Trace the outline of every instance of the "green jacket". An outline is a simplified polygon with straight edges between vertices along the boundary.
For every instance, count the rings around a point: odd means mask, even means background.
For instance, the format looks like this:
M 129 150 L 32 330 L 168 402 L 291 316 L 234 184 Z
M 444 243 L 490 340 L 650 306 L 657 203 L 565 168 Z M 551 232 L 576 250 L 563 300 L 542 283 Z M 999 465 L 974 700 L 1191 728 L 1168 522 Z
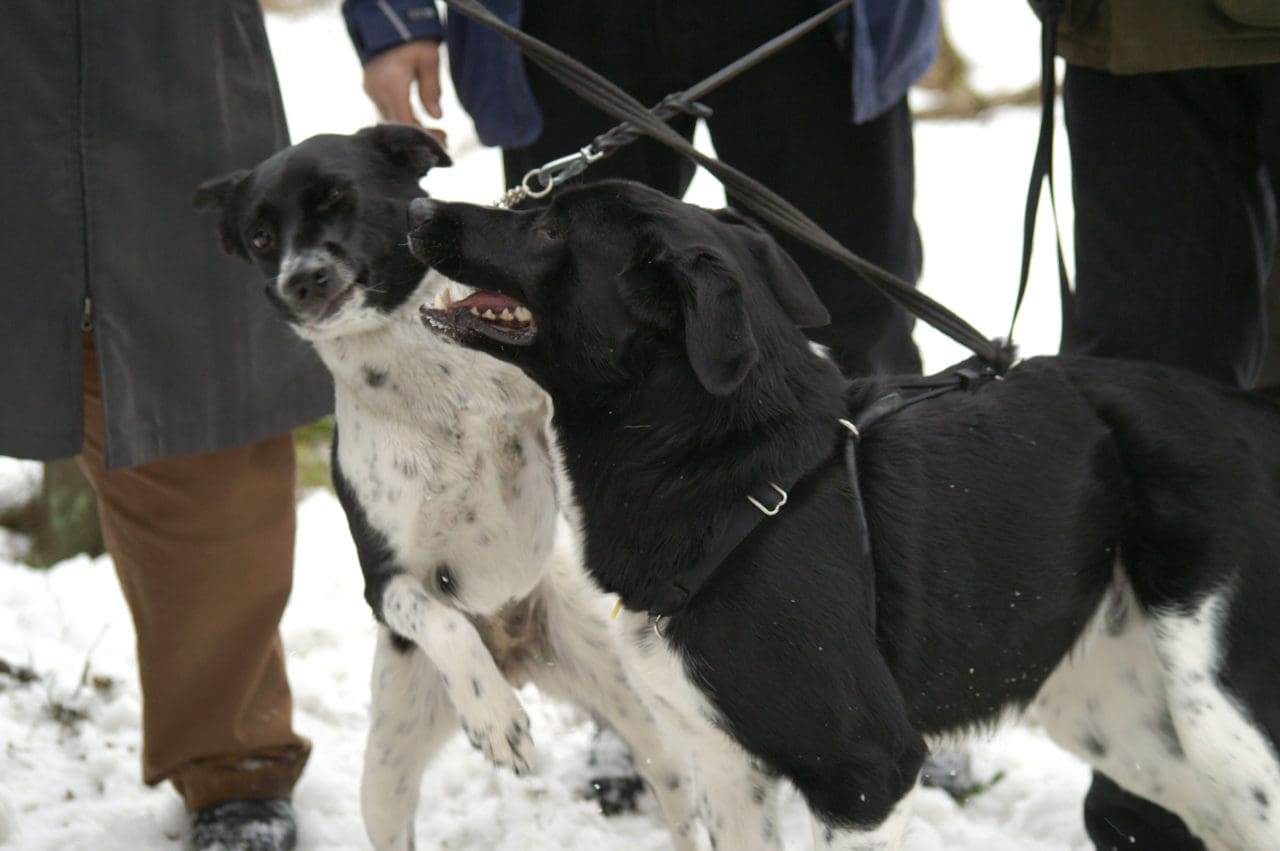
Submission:
M 1280 62 L 1280 0 L 1068 0 L 1059 27 L 1059 53 L 1068 63 L 1119 73 L 1143 73 L 1201 67 L 1239 66 Z

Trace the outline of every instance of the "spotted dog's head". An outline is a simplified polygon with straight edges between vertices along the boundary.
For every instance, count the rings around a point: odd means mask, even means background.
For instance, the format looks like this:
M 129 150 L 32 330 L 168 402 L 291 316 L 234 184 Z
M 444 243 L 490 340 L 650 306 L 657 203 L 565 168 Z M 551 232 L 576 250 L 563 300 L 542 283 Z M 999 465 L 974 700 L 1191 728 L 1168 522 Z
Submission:
M 348 135 L 319 135 L 282 150 L 250 170 L 237 171 L 200 185 L 192 202 L 198 208 L 220 210 L 218 230 L 224 249 L 253 263 L 268 276 L 265 294 L 302 336 L 316 342 L 369 328 L 407 301 L 422 281 L 425 267 L 408 252 L 405 238 L 409 201 L 426 195 L 418 183 L 431 167 L 451 164 L 442 146 L 431 134 L 406 125 L 380 125 Z
M 548 207 L 530 211 L 512 211 L 424 199 L 411 204 L 410 250 L 430 267 L 478 291 L 460 302 L 423 306 L 422 316 L 429 329 L 519 366 L 546 388 L 569 387 L 582 391 L 638 385 L 661 363 L 666 377 L 682 371 L 711 395 L 733 393 L 761 358 L 785 335 L 794 345 L 805 346 L 797 327 L 824 325 L 830 319 L 801 270 L 763 230 L 728 211 L 713 212 L 684 203 L 635 182 L 606 181 L 562 192 Z

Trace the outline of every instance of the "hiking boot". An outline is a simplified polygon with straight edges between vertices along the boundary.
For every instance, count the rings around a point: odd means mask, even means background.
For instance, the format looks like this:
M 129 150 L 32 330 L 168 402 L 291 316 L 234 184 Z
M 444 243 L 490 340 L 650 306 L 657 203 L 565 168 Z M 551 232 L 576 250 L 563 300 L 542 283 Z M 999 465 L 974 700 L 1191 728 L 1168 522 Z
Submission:
M 296 846 L 297 830 L 294 810 L 290 801 L 281 799 L 242 799 L 222 802 L 205 807 L 192 815 L 188 843 L 188 851 L 289 851 Z

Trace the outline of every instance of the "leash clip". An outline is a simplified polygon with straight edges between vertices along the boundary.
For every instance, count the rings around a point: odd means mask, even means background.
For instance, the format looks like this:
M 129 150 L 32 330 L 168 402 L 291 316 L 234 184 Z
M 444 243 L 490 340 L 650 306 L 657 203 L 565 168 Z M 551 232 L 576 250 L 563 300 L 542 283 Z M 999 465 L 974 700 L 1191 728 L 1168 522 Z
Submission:
M 768 508 L 754 497 L 748 494 L 746 498 L 750 503 L 762 513 L 767 516 L 775 516 L 787 502 L 788 498 L 788 493 L 775 483 L 769 482 L 770 487 L 781 497 L 773 508 Z
M 519 185 L 507 190 L 495 205 L 499 207 L 510 208 L 528 199 L 540 199 L 548 195 L 555 187 L 577 175 L 605 155 L 603 151 L 597 150 L 590 144 L 576 152 L 546 163 L 525 173 Z

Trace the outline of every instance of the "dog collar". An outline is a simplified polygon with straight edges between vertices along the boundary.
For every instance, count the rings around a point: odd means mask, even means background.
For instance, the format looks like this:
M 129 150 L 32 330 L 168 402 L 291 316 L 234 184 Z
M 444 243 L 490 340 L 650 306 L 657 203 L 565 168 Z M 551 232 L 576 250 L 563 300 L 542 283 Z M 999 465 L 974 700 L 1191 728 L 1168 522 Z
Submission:
M 787 504 L 790 492 L 808 476 L 825 467 L 829 456 L 812 468 L 801 470 L 780 482 L 770 480 L 756 486 L 735 504 L 698 563 L 659 590 L 649 608 L 656 630 L 658 621 L 683 612 L 729 557 L 762 523 L 778 515 Z M 836 420 L 843 430 L 842 453 L 850 485 L 855 529 L 860 541 L 859 556 L 869 569 L 871 565 L 870 538 L 860 488 L 857 466 L 857 447 L 863 433 L 877 422 L 907 407 L 955 390 L 970 389 L 986 378 L 999 378 L 990 367 L 966 365 L 940 376 L 901 383 L 896 391 L 884 395 L 859 413 L 856 424 L 851 418 Z

